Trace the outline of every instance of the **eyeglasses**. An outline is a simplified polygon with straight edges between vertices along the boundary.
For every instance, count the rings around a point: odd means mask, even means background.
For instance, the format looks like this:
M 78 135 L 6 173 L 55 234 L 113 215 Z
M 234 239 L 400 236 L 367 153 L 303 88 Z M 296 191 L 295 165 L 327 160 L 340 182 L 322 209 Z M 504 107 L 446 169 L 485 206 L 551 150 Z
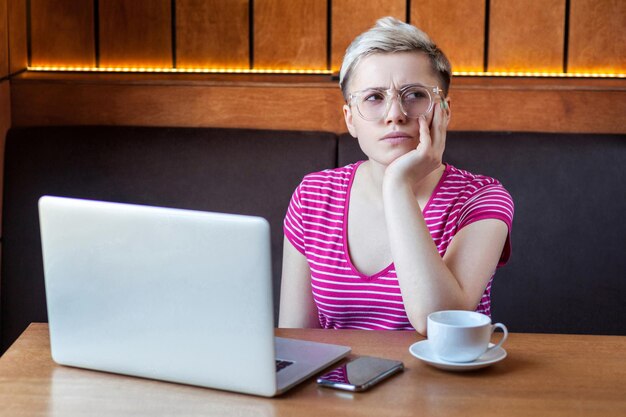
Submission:
M 364 119 L 370 121 L 375 121 L 383 119 L 386 117 L 391 107 L 392 98 L 397 98 L 403 114 L 409 118 L 417 118 L 430 112 L 434 105 L 434 96 L 441 96 L 442 90 L 437 86 L 424 86 L 420 84 L 410 84 L 398 90 L 393 89 L 371 88 L 349 94 L 349 102 L 356 105 L 359 115 Z

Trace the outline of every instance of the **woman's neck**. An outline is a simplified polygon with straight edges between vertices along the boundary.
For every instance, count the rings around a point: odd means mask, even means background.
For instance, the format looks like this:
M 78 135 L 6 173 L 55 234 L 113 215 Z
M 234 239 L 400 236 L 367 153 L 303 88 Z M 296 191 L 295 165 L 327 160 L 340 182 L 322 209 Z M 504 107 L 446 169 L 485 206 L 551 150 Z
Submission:
M 371 160 L 366 160 L 359 168 L 361 179 L 359 186 L 366 195 L 374 200 L 382 200 L 382 185 L 386 166 L 377 163 Z M 433 192 L 440 180 L 445 170 L 445 166 L 443 163 L 439 168 L 432 172 L 423 180 L 419 183 L 414 185 L 414 194 L 418 201 L 425 202 L 429 200 Z

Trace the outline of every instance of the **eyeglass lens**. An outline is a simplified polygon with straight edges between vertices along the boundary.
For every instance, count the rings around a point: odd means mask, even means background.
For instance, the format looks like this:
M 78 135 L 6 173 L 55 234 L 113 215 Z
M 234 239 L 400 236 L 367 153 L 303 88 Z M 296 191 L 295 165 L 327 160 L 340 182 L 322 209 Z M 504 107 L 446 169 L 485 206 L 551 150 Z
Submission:
M 356 102 L 358 110 L 362 117 L 368 120 L 376 120 L 384 117 L 390 105 L 390 100 L 394 97 L 393 93 L 388 95 L 384 92 L 379 90 L 371 90 L 364 92 L 358 96 Z M 427 88 L 419 86 L 414 86 L 401 91 L 400 95 L 400 103 L 403 113 L 410 118 L 417 118 L 429 112 L 432 105 L 432 98 Z

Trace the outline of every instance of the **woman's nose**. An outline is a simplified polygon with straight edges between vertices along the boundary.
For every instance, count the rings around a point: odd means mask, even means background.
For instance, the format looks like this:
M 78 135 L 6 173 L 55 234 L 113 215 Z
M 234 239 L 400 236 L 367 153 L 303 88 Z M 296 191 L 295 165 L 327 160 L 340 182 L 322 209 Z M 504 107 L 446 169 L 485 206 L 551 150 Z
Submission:
M 385 116 L 385 123 L 387 124 L 394 123 L 398 124 L 406 122 L 406 116 L 402 110 L 399 98 L 397 97 L 391 97 L 388 106 L 387 112 Z

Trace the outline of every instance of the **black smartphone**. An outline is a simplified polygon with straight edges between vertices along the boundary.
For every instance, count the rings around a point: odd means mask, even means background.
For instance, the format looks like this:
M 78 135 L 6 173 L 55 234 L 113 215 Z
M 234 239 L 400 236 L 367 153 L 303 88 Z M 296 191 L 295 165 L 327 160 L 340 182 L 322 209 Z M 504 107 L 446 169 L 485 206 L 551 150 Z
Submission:
M 403 363 L 399 361 L 373 357 L 364 356 L 347 363 L 323 375 L 317 379 L 317 383 L 321 386 L 351 391 L 363 391 L 390 376 L 404 369 Z

